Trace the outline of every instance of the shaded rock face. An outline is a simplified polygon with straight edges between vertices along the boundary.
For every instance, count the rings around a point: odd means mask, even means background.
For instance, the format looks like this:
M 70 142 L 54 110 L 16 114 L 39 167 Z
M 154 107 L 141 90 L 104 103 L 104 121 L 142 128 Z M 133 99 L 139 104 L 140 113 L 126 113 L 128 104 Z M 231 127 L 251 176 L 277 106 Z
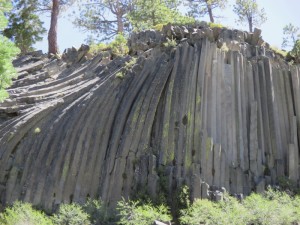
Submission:
M 166 33 L 143 35 L 159 41 L 152 41 L 150 50 L 144 46 L 135 62 L 131 56 L 115 59 L 103 66 L 101 54 L 90 60 L 84 59 L 84 48 L 80 51 L 70 50 L 65 52 L 66 61 L 42 56 L 27 55 L 15 61 L 20 76 L 9 90 L 11 98 L 0 105 L 0 197 L 2 205 L 18 200 L 28 201 L 50 211 L 63 202 L 85 202 L 88 197 L 102 199 L 113 204 L 123 197 L 128 198 L 143 192 L 157 199 L 162 193 L 171 201 L 175 193 L 184 183 L 190 187 L 192 198 L 209 198 L 213 194 L 217 200 L 224 188 L 231 193 L 249 194 L 253 190 L 262 191 L 267 184 L 275 184 L 279 176 L 286 176 L 297 182 L 299 178 L 299 146 L 298 142 L 300 115 L 300 69 L 296 66 L 290 67 L 258 43 L 258 38 L 253 34 L 222 29 L 217 32 L 208 28 L 168 27 Z M 172 34 L 180 44 L 173 48 L 160 47 L 168 34 Z M 225 51 L 219 49 L 225 42 L 229 48 Z M 141 50 L 136 47 L 132 54 Z

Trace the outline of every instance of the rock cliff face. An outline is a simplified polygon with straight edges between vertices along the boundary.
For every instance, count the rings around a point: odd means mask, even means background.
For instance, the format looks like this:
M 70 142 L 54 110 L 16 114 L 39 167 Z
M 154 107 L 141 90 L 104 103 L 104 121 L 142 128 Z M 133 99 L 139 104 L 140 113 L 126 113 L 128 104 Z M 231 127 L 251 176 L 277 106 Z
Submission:
M 252 191 L 262 191 L 267 184 L 275 184 L 280 176 L 286 176 L 298 183 L 299 177 L 300 79 L 300 67 L 290 66 L 270 49 L 261 39 L 259 29 L 252 34 L 223 28 L 208 28 L 205 24 L 197 27 L 164 27 L 162 32 L 148 31 L 133 35 L 129 41 L 131 56 L 109 60 L 101 54 L 90 60 L 86 58 L 87 47 L 66 50 L 62 59 L 49 58 L 37 53 L 21 57 L 15 61 L 19 76 L 9 90 L 10 98 L 0 105 L 0 195 L 2 204 L 7 204 L 19 199 L 52 210 L 61 202 L 84 202 L 87 197 L 98 198 L 114 203 L 122 197 L 129 197 L 143 192 L 156 199 L 163 194 L 170 200 L 184 183 L 190 187 L 192 198 L 208 198 L 209 191 L 224 188 L 229 192 L 248 194 Z M 177 47 L 166 47 L 173 39 L 177 41 Z

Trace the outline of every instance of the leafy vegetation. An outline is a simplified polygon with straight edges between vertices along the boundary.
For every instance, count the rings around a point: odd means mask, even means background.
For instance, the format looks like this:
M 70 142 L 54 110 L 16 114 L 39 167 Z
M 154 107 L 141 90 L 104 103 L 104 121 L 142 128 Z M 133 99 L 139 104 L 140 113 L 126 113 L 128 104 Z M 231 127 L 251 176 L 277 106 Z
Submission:
M 79 205 L 75 203 L 71 203 L 73 204 L 62 204 L 60 205 L 58 213 L 53 216 L 53 220 L 54 224 L 59 225 L 67 225 L 65 224 L 74 225 L 85 225 L 90 224 L 89 217 L 89 215 L 85 212 L 84 212 L 82 207 Z
M 75 15 L 74 24 L 78 27 L 85 31 L 89 31 L 102 41 L 105 40 L 109 40 L 115 36 L 120 33 L 128 33 L 131 29 L 129 25 L 129 22 L 126 16 L 132 9 L 132 0 L 116 0 L 112 1 L 106 0 L 101 1 L 99 0 L 90 0 L 88 5 L 86 0 L 78 0 L 79 9 L 79 15 Z
M 234 6 L 234 13 L 238 16 L 238 20 L 237 21 L 239 24 L 248 23 L 250 32 L 253 32 L 253 26 L 259 26 L 267 20 L 266 14 L 264 8 L 260 9 L 259 8 L 256 0 L 236 0 L 236 4 Z
M 95 43 L 91 43 L 89 52 L 94 55 L 96 55 L 100 53 L 101 52 L 108 52 L 113 56 L 122 56 L 128 54 L 129 50 L 128 46 L 127 45 L 127 41 L 126 37 L 122 34 L 121 33 L 117 35 L 113 41 L 107 44 L 103 43 L 102 42 L 97 44 Z
M 12 64 L 12 61 L 15 56 L 19 53 L 19 49 L 16 47 L 14 43 L 13 43 L 1 34 L 0 35 L 0 102 L 1 102 L 6 98 L 8 97 L 8 93 L 5 89 L 9 87 L 10 86 L 12 82 L 12 78 L 16 76 L 16 72 Z M 6 13 L 10 11 L 12 7 L 12 6 L 9 0 L 0 0 L 0 31 L 1 33 L 6 26 L 8 21 L 7 20 L 4 15 L 4 13 Z
M 189 8 L 189 15 L 196 18 L 202 17 L 206 15 L 207 13 L 209 16 L 211 24 L 212 23 L 214 23 L 215 16 L 214 15 L 213 10 L 219 8 L 223 10 L 228 2 L 227 0 L 187 0 Z
M 16 202 L 10 207 L 6 208 L 4 212 L 0 215 L 0 224 L 3 225 L 15 225 L 19 224 L 34 225 L 53 225 L 52 220 L 48 217 L 42 212 L 34 209 L 32 207 L 29 203 Z
M 166 47 L 176 47 L 177 43 L 175 39 L 173 38 L 169 39 L 168 37 L 167 40 L 163 45 Z
M 88 199 L 88 200 L 82 207 L 85 213 L 86 213 L 89 215 L 89 219 L 92 224 L 106 224 L 116 222 L 117 218 L 115 215 L 116 213 L 108 208 L 105 204 L 105 203 L 100 200 L 96 200 Z
M 287 192 L 269 188 L 265 193 L 261 194 L 253 193 L 242 201 L 225 193 L 223 201 L 215 202 L 205 199 L 197 199 L 191 204 L 189 197 L 188 187 L 184 186 L 177 197 L 180 205 L 179 219 L 178 222 L 183 225 L 197 225 L 201 224 L 205 225 L 214 224 L 225 225 L 229 224 L 236 225 L 247 225 L 258 224 L 262 225 L 285 224 L 296 224 L 300 222 L 300 196 L 288 194 Z M 115 210 L 108 209 L 104 203 L 100 200 L 89 200 L 82 206 L 74 203 L 61 205 L 58 212 L 52 216 L 48 216 L 42 212 L 35 209 L 28 203 L 15 202 L 12 207 L 7 207 L 4 212 L 0 214 L 0 225 L 14 225 L 18 224 L 37 225 L 78 225 L 99 224 L 146 225 L 151 224 L 156 220 L 165 222 L 174 221 L 168 208 L 164 204 L 156 205 L 152 204 L 149 200 L 144 202 L 138 201 L 127 201 L 123 200 L 119 201 Z
M 196 225 L 201 224 L 234 224 L 238 225 L 245 224 L 245 225 L 256 224 L 272 225 L 273 224 L 294 224 L 300 221 L 300 214 L 299 196 L 293 197 L 285 192 L 278 191 L 278 190 L 269 189 L 262 195 L 253 193 L 240 203 L 235 197 L 225 196 L 224 201 L 218 203 L 207 200 L 201 200 L 199 199 L 194 202 L 191 207 L 181 210 L 181 216 L 180 220 L 182 224 Z
M 9 21 L 8 26 L 3 32 L 5 36 L 14 41 L 17 47 L 21 50 L 21 54 L 25 54 L 35 49 L 31 46 L 37 42 L 42 40 L 42 35 L 46 33 L 46 29 L 42 27 L 43 23 L 39 17 L 36 13 L 37 9 L 37 0 L 14 0 L 13 3 L 14 6 L 12 11 L 8 15 Z
M 146 1 L 142 0 L 136 0 L 134 6 L 134 10 L 131 11 L 128 16 L 130 22 L 132 26 L 135 31 L 139 31 L 151 28 L 156 28 L 158 24 L 166 24 L 170 23 L 177 24 L 182 24 L 191 23 L 195 21 L 195 19 L 191 17 L 182 15 L 177 9 L 179 1 L 177 0 L 167 0 L 163 1 L 159 0 L 150 0 Z
M 118 224 L 127 225 L 137 225 L 135 224 L 143 225 L 147 225 L 151 224 L 156 220 L 167 222 L 167 221 L 171 221 L 171 217 L 169 211 L 169 209 L 165 206 L 164 205 L 154 206 L 150 203 L 146 204 L 144 204 L 138 201 L 126 201 L 123 199 L 122 201 L 118 202 L 117 210 L 119 211 L 120 220 Z

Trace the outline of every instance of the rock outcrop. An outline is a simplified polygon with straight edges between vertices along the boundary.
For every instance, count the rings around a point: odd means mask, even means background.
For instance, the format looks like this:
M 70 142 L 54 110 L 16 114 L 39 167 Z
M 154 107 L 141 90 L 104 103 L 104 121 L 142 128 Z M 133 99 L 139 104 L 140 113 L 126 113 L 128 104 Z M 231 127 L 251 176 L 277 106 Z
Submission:
M 300 76 L 300 66 L 291 66 L 273 52 L 261 38 L 259 30 L 250 33 L 222 28 L 209 28 L 205 23 L 196 27 L 174 27 L 170 25 L 163 28 L 163 32 L 149 31 L 133 35 L 129 41 L 132 56 L 120 57 L 103 64 L 101 54 L 91 59 L 86 58 L 87 46 L 82 46 L 81 50 L 68 49 L 62 58 L 49 58 L 37 53 L 21 57 L 15 61 L 19 76 L 9 90 L 10 98 L 0 105 L 0 198 L 2 204 L 8 204 L 18 199 L 31 202 L 50 211 L 62 202 L 85 202 L 88 197 L 100 198 L 113 204 L 122 197 L 128 198 L 143 192 L 155 199 L 163 194 L 171 201 L 176 190 L 185 184 L 190 187 L 192 198 L 223 198 L 220 194 L 225 189 L 233 194 L 248 194 L 252 191 L 261 191 L 269 184 L 276 184 L 280 176 L 286 176 L 295 182 L 299 181 Z M 175 39 L 178 46 L 165 47 L 166 42 Z

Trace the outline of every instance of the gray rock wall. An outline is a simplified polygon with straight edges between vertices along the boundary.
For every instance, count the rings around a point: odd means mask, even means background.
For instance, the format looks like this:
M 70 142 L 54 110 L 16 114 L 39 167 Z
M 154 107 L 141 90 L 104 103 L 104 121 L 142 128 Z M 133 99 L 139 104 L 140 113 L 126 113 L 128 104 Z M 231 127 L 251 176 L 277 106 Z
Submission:
M 79 50 L 65 51 L 64 60 L 30 55 L 22 57 L 15 62 L 20 76 L 9 91 L 11 97 L 0 105 L 0 197 L 2 205 L 18 200 L 29 201 L 48 210 L 54 209 L 60 202 L 84 202 L 89 197 L 102 199 L 113 204 L 122 197 L 128 198 L 141 193 L 147 194 L 155 199 L 164 194 L 170 199 L 174 198 L 174 194 L 184 183 L 190 187 L 192 198 L 208 198 L 209 191 L 224 188 L 233 194 L 238 193 L 248 194 L 252 191 L 261 191 L 269 184 L 275 184 L 280 176 L 286 176 L 295 182 L 299 181 L 300 75 L 300 67 L 290 66 L 265 47 L 259 45 L 259 38 L 253 34 L 223 29 L 169 29 L 163 34 L 146 36 L 157 40 L 151 42 L 151 50 L 144 46 L 142 50 L 134 49 L 133 54 L 140 54 L 134 66 L 128 66 L 128 62 L 134 62 L 131 56 L 115 59 L 103 65 L 101 54 L 88 61 Z M 180 44 L 176 47 L 164 48 L 162 44 L 171 31 Z M 220 48 L 225 43 L 229 46 L 227 50 Z M 137 33 L 133 39 L 140 40 Z M 131 39 L 130 46 L 135 45 Z

